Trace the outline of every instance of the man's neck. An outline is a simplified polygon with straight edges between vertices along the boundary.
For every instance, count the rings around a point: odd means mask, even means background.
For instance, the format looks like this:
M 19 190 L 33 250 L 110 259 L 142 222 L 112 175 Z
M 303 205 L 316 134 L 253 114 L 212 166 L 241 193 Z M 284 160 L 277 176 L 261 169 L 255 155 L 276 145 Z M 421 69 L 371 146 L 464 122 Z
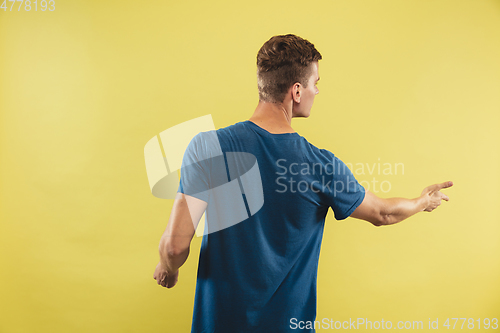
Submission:
M 291 133 L 295 132 L 291 126 L 292 114 L 291 106 L 289 107 L 284 103 L 279 104 L 259 101 L 259 103 L 256 108 L 253 115 L 248 119 L 269 132 L 274 134 Z

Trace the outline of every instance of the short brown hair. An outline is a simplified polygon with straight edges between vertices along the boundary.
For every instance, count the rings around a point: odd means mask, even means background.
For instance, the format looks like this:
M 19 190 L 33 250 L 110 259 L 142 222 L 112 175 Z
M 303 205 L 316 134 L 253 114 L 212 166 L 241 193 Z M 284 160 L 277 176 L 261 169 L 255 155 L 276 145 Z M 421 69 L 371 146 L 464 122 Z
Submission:
M 302 38 L 292 34 L 286 35 L 278 35 L 271 38 L 261 47 L 257 55 L 257 70 L 259 97 L 260 101 L 279 103 L 283 101 L 288 90 L 294 83 L 299 82 L 306 88 L 311 71 L 311 63 L 322 59 L 321 55 L 316 49 L 312 43 Z

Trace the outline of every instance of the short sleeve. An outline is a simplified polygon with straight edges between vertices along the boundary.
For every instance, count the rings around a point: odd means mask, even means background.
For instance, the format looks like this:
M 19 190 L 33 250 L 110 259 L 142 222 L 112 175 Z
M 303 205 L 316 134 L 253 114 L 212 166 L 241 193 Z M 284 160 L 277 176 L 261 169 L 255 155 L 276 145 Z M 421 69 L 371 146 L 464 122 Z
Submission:
M 351 171 L 346 165 L 345 163 L 331 153 L 331 164 L 330 168 L 327 168 L 332 176 L 330 186 L 327 187 L 327 198 L 329 206 L 331 207 L 337 220 L 342 220 L 350 216 L 355 209 L 361 204 L 365 196 L 365 190 L 363 186 L 358 183 Z
M 210 190 L 214 186 L 213 181 L 214 177 L 211 172 L 214 159 L 220 159 L 222 155 L 215 130 L 208 132 L 202 132 L 196 135 L 190 142 L 184 153 L 182 163 L 181 174 L 178 192 L 193 196 L 208 203 Z

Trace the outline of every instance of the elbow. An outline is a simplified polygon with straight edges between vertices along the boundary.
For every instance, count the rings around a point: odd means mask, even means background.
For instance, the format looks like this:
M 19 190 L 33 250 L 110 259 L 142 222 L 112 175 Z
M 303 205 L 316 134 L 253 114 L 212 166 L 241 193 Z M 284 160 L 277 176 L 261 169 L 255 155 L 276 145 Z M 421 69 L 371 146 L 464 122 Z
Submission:
M 394 215 L 379 215 L 373 223 L 372 221 L 373 225 L 374 225 L 378 227 L 381 226 L 385 226 L 395 224 L 403 220 Z
M 168 256 L 171 257 L 177 257 L 184 254 L 187 251 L 189 251 L 189 247 L 173 246 L 168 246 L 166 250 Z
M 377 215 L 371 222 L 374 226 L 378 227 L 383 226 L 390 224 L 390 217 L 389 215 L 377 214 Z

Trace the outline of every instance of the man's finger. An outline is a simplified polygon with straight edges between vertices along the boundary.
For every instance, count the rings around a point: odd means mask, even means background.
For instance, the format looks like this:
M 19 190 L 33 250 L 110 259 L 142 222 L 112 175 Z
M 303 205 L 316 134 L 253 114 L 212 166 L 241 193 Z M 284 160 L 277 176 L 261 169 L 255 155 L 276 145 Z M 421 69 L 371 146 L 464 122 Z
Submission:
M 174 277 L 170 279 L 169 280 L 166 286 L 167 288 L 171 288 L 175 286 L 177 281 L 175 277 Z
M 432 194 L 432 192 L 434 192 L 438 191 L 444 188 L 448 188 L 452 186 L 453 186 L 453 182 L 449 181 L 441 183 L 440 183 L 429 186 L 428 188 Z
M 451 181 L 446 181 L 448 182 L 444 182 L 440 184 L 437 184 L 441 187 L 439 188 L 448 188 L 452 186 L 453 186 L 453 182 Z
M 449 201 L 449 197 L 446 195 L 440 192 L 441 194 L 441 198 L 446 201 Z

